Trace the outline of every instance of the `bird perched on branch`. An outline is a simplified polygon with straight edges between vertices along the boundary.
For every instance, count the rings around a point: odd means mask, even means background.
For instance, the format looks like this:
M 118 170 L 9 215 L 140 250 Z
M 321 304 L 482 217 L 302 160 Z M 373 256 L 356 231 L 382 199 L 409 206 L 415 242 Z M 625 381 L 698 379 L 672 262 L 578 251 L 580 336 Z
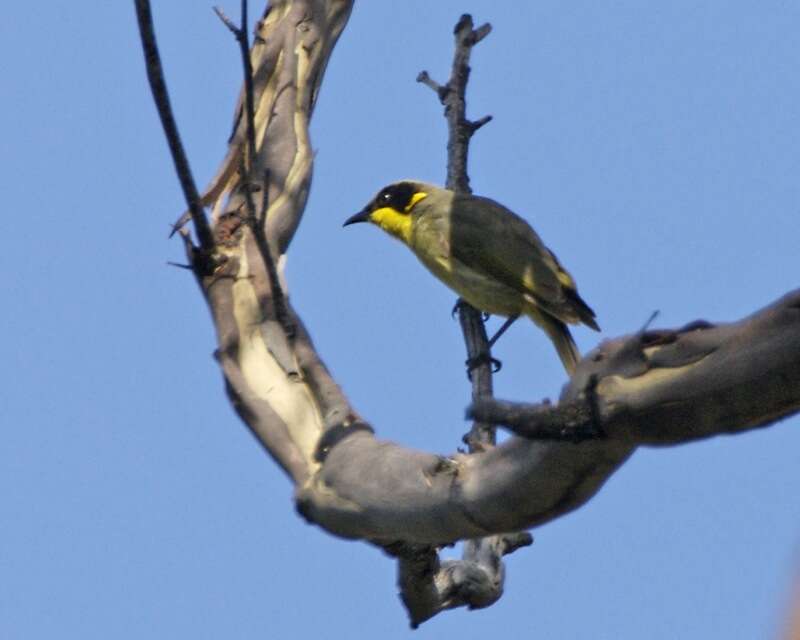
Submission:
M 474 307 L 486 313 L 514 318 L 524 314 L 543 329 L 553 343 L 566 370 L 571 376 L 580 357 L 567 325 L 583 323 L 599 331 L 593 310 L 579 296 L 573 279 L 526 221 L 492 199 L 459 193 L 430 184 L 407 180 L 385 186 L 362 210 L 345 221 L 344 225 L 369 221 L 404 243 L 432 273 Z

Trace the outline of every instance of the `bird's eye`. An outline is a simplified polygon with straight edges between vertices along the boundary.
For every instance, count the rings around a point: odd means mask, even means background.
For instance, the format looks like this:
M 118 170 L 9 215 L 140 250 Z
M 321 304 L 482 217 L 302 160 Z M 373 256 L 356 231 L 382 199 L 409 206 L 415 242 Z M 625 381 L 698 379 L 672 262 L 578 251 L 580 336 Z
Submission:
M 376 199 L 379 206 L 391 208 L 400 213 L 407 213 L 406 208 L 409 204 L 415 192 L 414 185 L 404 182 L 389 186 L 379 193 Z

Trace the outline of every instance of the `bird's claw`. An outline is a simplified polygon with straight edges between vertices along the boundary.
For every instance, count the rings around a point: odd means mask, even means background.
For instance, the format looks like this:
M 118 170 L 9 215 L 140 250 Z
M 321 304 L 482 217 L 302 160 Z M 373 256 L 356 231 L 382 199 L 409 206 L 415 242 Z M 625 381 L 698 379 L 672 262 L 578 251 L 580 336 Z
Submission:
M 467 368 L 467 375 L 470 381 L 472 379 L 472 371 L 477 368 L 485 364 L 489 364 L 491 367 L 491 372 L 496 373 L 500 371 L 502 367 L 502 362 L 499 360 L 491 356 L 487 351 L 465 361 L 465 364 Z
M 461 298 L 458 298 L 453 307 L 451 311 L 451 317 L 455 318 L 456 315 L 460 310 L 465 301 Z M 481 318 L 484 323 L 490 320 L 491 314 L 485 312 L 481 312 Z

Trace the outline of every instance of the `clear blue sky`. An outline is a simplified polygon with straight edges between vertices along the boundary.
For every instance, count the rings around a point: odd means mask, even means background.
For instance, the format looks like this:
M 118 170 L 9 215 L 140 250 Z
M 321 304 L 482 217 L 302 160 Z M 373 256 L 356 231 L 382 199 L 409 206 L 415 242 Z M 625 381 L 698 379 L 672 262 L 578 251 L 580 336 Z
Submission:
M 166 229 L 184 206 L 145 80 L 132 2 L 9 3 L 0 22 L 0 52 L 5 63 L 2 131 L 4 308 L 0 404 L 0 637 L 11 640 L 35 638 L 405 638 L 411 634 L 394 589 L 394 564 L 368 545 L 336 540 L 294 514 L 289 483 L 240 424 L 224 397 L 208 312 L 189 273 L 165 266 L 182 255 Z M 608 337 L 634 331 L 658 308 L 657 326 L 674 327 L 698 318 L 736 321 L 798 286 L 800 222 L 800 7 L 790 2 L 690 1 L 387 2 L 359 2 L 329 65 L 311 132 L 318 157 L 310 203 L 288 260 L 290 291 L 323 356 L 358 408 L 385 438 L 445 454 L 458 446 L 468 394 L 461 337 L 449 314 L 454 298 L 401 247 L 372 228 L 340 226 L 382 184 L 404 177 L 443 181 L 445 125 L 433 93 L 413 81 L 421 68 L 444 80 L 452 53 L 451 29 L 462 11 L 494 24 L 494 32 L 475 52 L 469 102 L 471 116 L 494 115 L 496 120 L 477 135 L 470 160 L 473 186 L 526 216 L 572 272 Z M 585 508 L 534 531 L 535 545 L 509 558 L 506 596 L 488 611 L 447 613 L 426 624 L 414 637 L 669 639 L 776 637 L 800 563 L 800 419 L 762 431 L 675 448 L 639 451 Z M 236 47 L 205 2 L 155 2 L 154 11 L 173 102 L 197 180 L 204 185 L 223 155 L 241 75 Z M 542 332 L 519 322 L 496 349 L 505 366 L 496 381 L 498 396 L 523 401 L 555 396 L 565 377 Z M 575 337 L 585 351 L 599 336 L 579 328 Z

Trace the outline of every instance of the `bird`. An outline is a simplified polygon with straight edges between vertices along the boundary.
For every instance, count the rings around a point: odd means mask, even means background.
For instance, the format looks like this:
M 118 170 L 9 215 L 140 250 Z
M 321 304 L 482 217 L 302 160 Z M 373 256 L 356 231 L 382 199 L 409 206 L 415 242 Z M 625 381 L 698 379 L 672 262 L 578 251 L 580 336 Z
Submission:
M 382 188 L 362 210 L 347 219 L 343 226 L 369 222 L 405 244 L 430 272 L 472 306 L 485 313 L 510 318 L 504 328 L 520 315 L 525 315 L 543 330 L 553 343 L 567 373 L 572 376 L 581 357 L 567 324 L 583 324 L 599 332 L 594 312 L 579 295 L 574 279 L 525 220 L 501 204 L 489 198 L 458 192 L 416 180 L 402 180 Z

